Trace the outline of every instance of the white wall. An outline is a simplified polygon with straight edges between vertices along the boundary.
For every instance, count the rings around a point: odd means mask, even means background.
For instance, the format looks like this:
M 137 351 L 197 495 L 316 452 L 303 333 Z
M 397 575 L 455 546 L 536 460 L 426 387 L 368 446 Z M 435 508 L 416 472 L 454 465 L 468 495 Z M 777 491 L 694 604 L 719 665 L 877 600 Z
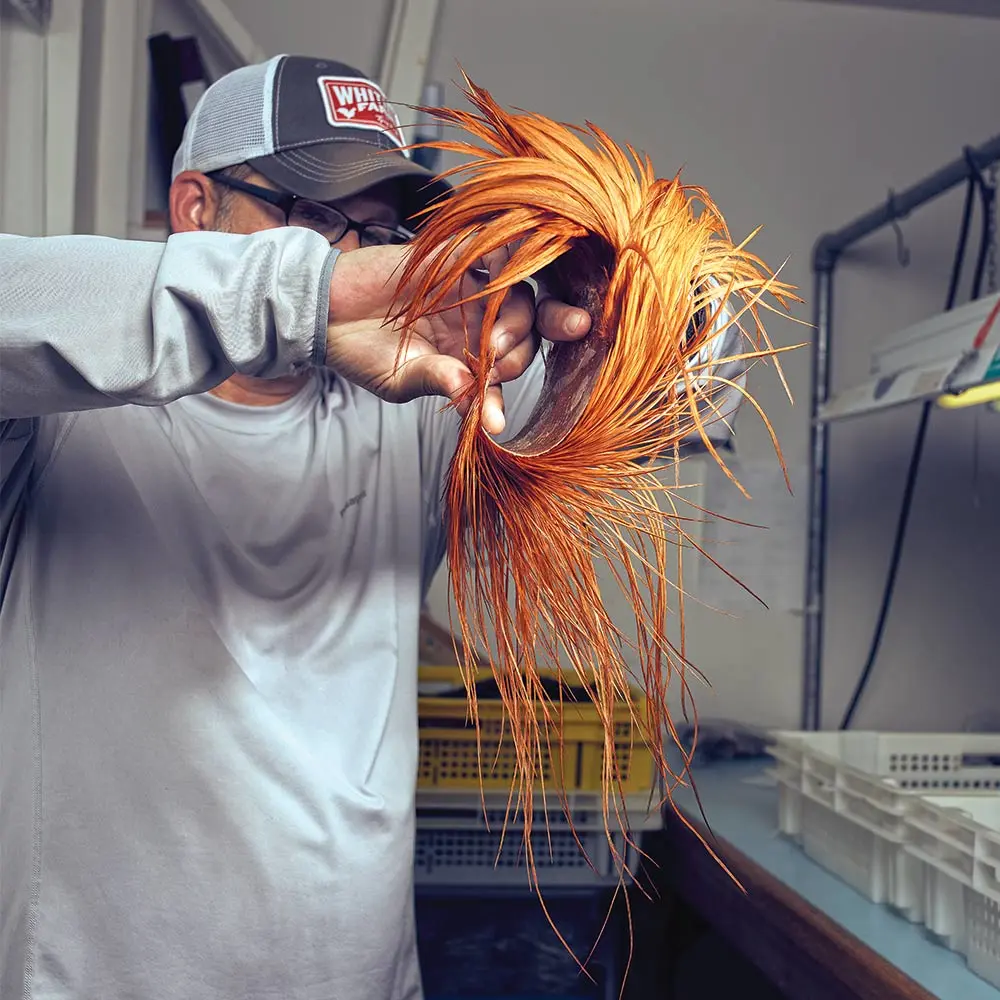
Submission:
M 811 298 L 809 255 L 815 237 L 869 209 L 892 186 L 898 190 L 1000 130 L 1000 21 L 787 0 L 503 0 L 445 0 L 431 76 L 452 81 L 459 62 L 502 101 L 577 123 L 588 117 L 648 151 L 663 175 L 683 165 L 688 179 L 708 186 L 737 235 L 764 224 L 756 249 L 772 265 L 791 255 L 786 275 Z M 997 663 L 1000 529 L 993 514 L 1000 490 L 1000 417 L 961 411 L 934 417 L 892 622 L 859 724 L 893 728 L 960 726 L 969 714 L 1000 705 Z M 916 412 L 907 409 L 836 428 L 833 438 L 834 464 L 824 722 L 835 725 L 866 651 L 880 593 Z M 958 191 L 903 223 L 913 262 L 906 272 L 897 268 L 891 231 L 870 239 L 840 266 L 836 305 L 835 384 L 864 375 L 870 338 L 941 309 L 962 197 Z M 699 697 L 700 712 L 780 725 L 799 723 L 801 620 L 788 612 L 751 611 L 737 620 L 696 608 L 691 602 L 693 655 L 715 687 Z M 376 70 L 388 2 L 354 4 L 305 0 L 283 6 L 267 0 L 230 0 L 230 8 L 265 52 L 292 51 L 328 55 Z M 756 374 L 750 384 L 775 424 L 790 464 L 806 461 L 809 357 L 805 349 L 784 360 L 797 402 L 790 407 L 771 371 Z M 760 422 L 747 412 L 738 423 L 741 453 L 749 461 L 770 457 Z M 772 320 L 768 329 L 782 344 L 804 340 L 808 330 Z M 973 501 L 973 441 L 978 433 L 978 507 Z M 441 578 L 431 608 L 443 617 Z M 747 506 L 746 519 L 767 520 L 766 512 Z
M 26 26 L 17 15 L 0 4 L 0 158 L 0 231 L 40 236 L 45 233 L 45 195 L 43 178 L 45 163 L 45 131 L 40 109 L 45 89 L 45 40 Z M 15 88 L 16 81 L 21 81 L 20 95 Z
M 287 4 L 264 0 L 228 0 L 228 7 L 269 56 L 282 52 L 332 58 L 346 62 L 364 71 L 377 73 L 380 62 L 382 45 L 388 23 L 390 5 L 389 0 L 364 0 L 355 4 L 343 0 L 295 0 Z
M 130 175 L 140 175 L 145 161 L 139 140 L 145 125 L 145 77 L 141 60 L 151 0 L 59 0 L 52 4 L 51 19 L 45 31 L 29 28 L 6 6 L 0 6 L 0 229 L 34 236 L 86 232 L 116 237 L 128 235 Z
M 773 265 L 791 253 L 787 276 L 811 297 L 809 255 L 815 237 L 869 209 L 892 186 L 899 190 L 1000 129 L 1000 22 L 776 0 L 600 0 L 509 0 L 503 5 L 447 0 L 433 64 L 435 77 L 454 79 L 457 61 L 502 101 L 577 123 L 588 117 L 648 151 L 662 174 L 685 165 L 686 177 L 708 186 L 737 235 L 764 223 L 757 251 Z M 967 715 L 999 702 L 996 607 L 1000 584 L 996 555 L 1000 418 L 967 412 L 935 415 L 892 622 L 859 724 L 900 728 L 961 726 Z M 879 596 L 916 412 L 908 409 L 835 430 L 825 722 L 835 724 L 865 654 Z M 892 232 L 871 239 L 839 271 L 834 379 L 839 384 L 865 373 L 870 337 L 941 309 L 962 197 L 958 192 L 903 224 L 913 261 L 907 272 L 896 267 Z M 695 610 L 692 654 L 715 686 L 698 701 L 703 714 L 731 714 L 763 723 L 797 725 L 800 699 L 801 621 L 789 613 L 751 612 L 738 621 Z M 791 408 L 767 370 L 751 383 L 774 423 L 790 463 L 806 459 L 809 355 L 804 350 L 784 361 L 797 401 Z M 760 421 L 745 412 L 738 426 L 743 457 L 766 458 L 769 451 Z M 972 504 L 972 429 L 978 423 L 980 508 Z M 783 343 L 798 342 L 807 331 L 776 320 L 768 328 Z
M 0 4 L 0 231 L 32 235 L 51 235 L 72 232 L 74 221 L 74 189 L 77 161 L 77 106 L 81 51 L 82 0 L 62 0 L 53 10 L 48 32 L 43 33 L 25 24 L 19 14 Z

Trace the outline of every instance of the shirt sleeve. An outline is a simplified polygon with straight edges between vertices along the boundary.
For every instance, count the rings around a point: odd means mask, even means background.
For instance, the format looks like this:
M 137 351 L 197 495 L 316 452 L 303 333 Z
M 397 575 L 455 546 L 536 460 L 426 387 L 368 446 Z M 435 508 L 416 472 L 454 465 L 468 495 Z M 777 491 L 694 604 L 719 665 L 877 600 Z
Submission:
M 246 236 L 217 233 L 176 233 L 164 244 L 81 236 L 31 238 L 0 234 L 0 594 L 5 589 L 32 470 L 45 460 L 39 430 L 60 420 L 61 413 L 127 404 L 155 405 L 209 389 L 235 372 L 262 376 L 281 375 L 321 362 L 325 355 L 330 276 L 337 254 L 319 234 L 303 229 L 283 228 Z
M 247 236 L 209 232 L 175 234 L 164 245 L 86 236 L 42 237 L 0 236 L 0 418 L 23 418 L 125 404 L 156 405 L 211 388 L 235 372 L 264 377 L 292 373 L 322 359 L 325 346 L 330 275 L 336 254 L 319 234 L 300 228 L 286 227 Z

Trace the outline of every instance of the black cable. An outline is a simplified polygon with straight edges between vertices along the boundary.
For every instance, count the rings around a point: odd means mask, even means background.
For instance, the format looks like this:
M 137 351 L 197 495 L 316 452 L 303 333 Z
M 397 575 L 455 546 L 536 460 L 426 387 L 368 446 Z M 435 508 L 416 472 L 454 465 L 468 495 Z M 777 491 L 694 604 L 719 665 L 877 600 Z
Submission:
M 868 655 L 840 724 L 839 729 L 844 730 L 849 728 L 868 683 L 880 648 L 893 596 L 921 460 L 933 402 L 929 400 L 923 403 L 909 463 L 881 605 Z M 976 189 L 980 190 L 986 222 L 984 228 L 973 283 L 973 299 L 977 298 L 987 257 L 989 234 L 989 211 L 994 195 L 973 162 L 969 160 L 973 171 L 967 186 L 959 237 L 944 311 L 950 311 L 955 305 L 971 222 L 973 201 Z
M 967 184 L 958 244 L 955 255 L 949 287 L 946 299 L 945 312 L 953 308 L 956 301 L 968 238 L 975 192 L 978 184 L 974 173 Z
M 924 401 L 922 408 L 908 470 L 881 606 L 868 656 L 840 725 L 841 730 L 849 728 L 868 682 L 880 647 L 894 591 L 917 478 L 932 405 L 932 401 Z

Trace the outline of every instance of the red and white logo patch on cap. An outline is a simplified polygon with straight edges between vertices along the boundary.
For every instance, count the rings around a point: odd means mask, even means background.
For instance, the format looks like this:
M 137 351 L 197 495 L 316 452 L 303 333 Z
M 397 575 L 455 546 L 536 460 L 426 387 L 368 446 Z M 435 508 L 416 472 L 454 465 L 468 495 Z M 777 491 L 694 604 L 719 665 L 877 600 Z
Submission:
M 377 130 L 384 133 L 392 142 L 401 147 L 406 145 L 399 120 L 388 103 L 382 91 L 373 81 L 360 77 L 320 76 L 317 80 L 323 99 L 328 123 L 334 128 L 345 127 Z M 408 156 L 409 150 L 401 150 Z

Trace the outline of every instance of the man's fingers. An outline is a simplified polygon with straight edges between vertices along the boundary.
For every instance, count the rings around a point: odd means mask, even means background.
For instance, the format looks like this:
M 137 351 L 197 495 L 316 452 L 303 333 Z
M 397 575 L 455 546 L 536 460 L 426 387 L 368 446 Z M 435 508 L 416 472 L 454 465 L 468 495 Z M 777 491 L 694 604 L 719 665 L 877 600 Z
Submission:
M 495 436 L 501 433 L 505 427 L 505 419 L 501 386 L 491 386 L 487 391 L 485 396 L 482 417 L 482 425 L 489 434 Z
M 474 379 L 466 366 L 456 359 L 446 355 L 436 354 L 417 357 L 405 363 L 389 383 L 382 386 L 378 394 L 391 402 L 404 402 L 423 396 L 442 396 L 452 400 L 461 399 Z M 500 434 L 505 426 L 502 391 L 498 385 L 488 388 L 484 401 L 482 420 L 483 427 L 492 435 Z M 456 405 L 459 412 L 464 418 L 471 403 L 471 396 Z
M 443 396 L 453 400 L 467 388 L 473 377 L 467 366 L 456 358 L 442 354 L 426 354 L 405 361 L 382 385 L 372 387 L 374 392 L 390 402 L 402 403 L 424 396 Z
M 505 429 L 505 418 L 503 407 L 502 393 L 499 387 L 490 387 L 484 399 L 484 405 L 482 415 L 482 425 L 487 432 L 494 436 L 499 434 Z M 472 396 L 467 396 L 460 402 L 456 404 L 456 410 L 463 419 L 467 414 L 472 404 Z
M 481 265 L 488 273 L 490 280 L 496 279 L 511 257 L 512 251 L 511 246 L 503 246 L 485 255 L 481 259 Z
M 533 329 L 530 333 L 502 357 L 498 357 L 494 365 L 494 376 L 500 383 L 512 381 L 522 375 L 531 363 L 540 345 L 540 335 Z
M 497 348 L 498 357 L 504 357 L 523 341 L 529 337 L 534 327 L 535 319 L 534 297 L 529 285 L 521 282 L 510 289 L 500 309 L 492 335 L 492 339 Z
M 501 382 L 510 381 L 520 376 L 530 364 L 539 346 L 539 337 L 555 342 L 577 341 L 591 330 L 591 319 L 588 312 L 549 297 L 543 298 L 536 308 L 532 291 L 526 282 L 512 288 L 501 310 L 495 327 L 494 338 L 498 353 L 495 368 L 496 379 Z
M 588 333 L 592 325 L 589 313 L 585 310 L 574 307 L 550 297 L 545 297 L 537 305 L 536 325 L 542 337 L 551 341 L 570 341 L 579 339 Z

